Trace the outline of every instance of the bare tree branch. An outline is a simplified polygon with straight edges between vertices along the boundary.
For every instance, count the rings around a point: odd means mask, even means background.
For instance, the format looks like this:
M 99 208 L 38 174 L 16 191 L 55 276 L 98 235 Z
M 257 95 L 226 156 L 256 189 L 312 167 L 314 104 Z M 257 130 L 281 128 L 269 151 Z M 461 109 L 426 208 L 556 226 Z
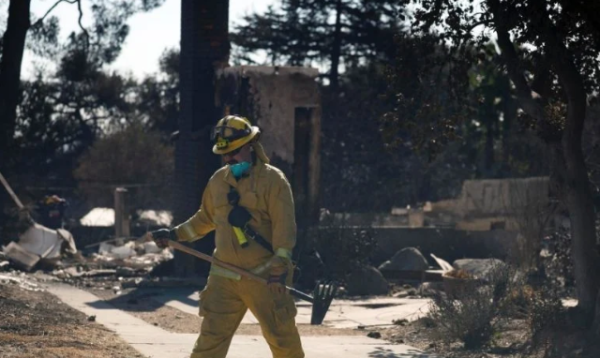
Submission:
M 86 41 L 86 49 L 89 48 L 89 39 L 90 37 L 88 32 L 85 28 L 82 23 L 83 13 L 81 4 L 81 0 L 72 0 L 77 2 L 79 15 L 78 22 L 79 26 L 85 35 Z
M 72 4 L 73 4 L 79 0 L 59 0 L 53 4 L 40 19 L 39 19 L 31 26 L 34 27 L 42 23 L 45 19 L 60 3 L 65 2 Z
M 541 24 L 544 28 L 544 36 L 554 59 L 554 66 L 558 79 L 564 90 L 565 95 L 568 101 L 569 120 L 566 121 L 565 129 L 566 133 L 577 147 L 581 148 L 581 134 L 584 127 L 587 96 L 582 77 L 575 64 L 571 53 L 564 43 L 556 29 L 550 21 L 547 11 L 544 7 L 540 7 L 541 17 Z M 579 111 L 578 115 L 570 115 L 576 111 Z
M 487 20 L 482 20 L 475 23 L 468 27 L 467 34 L 469 34 L 477 27 L 483 25 L 488 25 L 492 24 L 492 20 L 490 19 L 485 19 Z
M 544 114 L 542 106 L 536 100 L 533 92 L 524 75 L 524 72 L 519 63 L 519 59 L 513 43 L 510 37 L 509 30 L 504 19 L 505 15 L 501 8 L 498 0 L 489 0 L 490 6 L 493 13 L 495 27 L 498 38 L 498 44 L 500 48 L 502 57 L 506 64 L 509 77 L 516 87 L 517 95 L 523 109 L 527 113 L 538 121 L 544 120 Z
M 65 2 L 71 4 L 77 4 L 79 15 L 78 20 L 78 24 L 80 28 L 84 34 L 86 38 L 86 47 L 89 47 L 89 37 L 90 39 L 89 33 L 82 23 L 83 16 L 83 12 L 81 2 L 81 0 L 58 0 L 47 10 L 45 14 L 31 26 L 34 27 L 41 24 L 47 17 L 60 3 Z

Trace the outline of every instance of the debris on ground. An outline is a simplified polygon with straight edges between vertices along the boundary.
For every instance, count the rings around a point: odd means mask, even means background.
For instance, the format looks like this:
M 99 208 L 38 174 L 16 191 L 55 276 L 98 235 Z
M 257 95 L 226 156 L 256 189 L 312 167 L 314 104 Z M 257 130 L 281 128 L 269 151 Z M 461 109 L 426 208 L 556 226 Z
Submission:
M 444 291 L 444 286 L 443 282 L 425 282 L 419 286 L 419 295 L 422 297 L 431 297 L 435 295 L 439 295 L 439 293 Z
M 13 285 L 27 291 L 43 291 L 39 284 L 34 282 L 30 279 L 24 275 L 18 276 L 14 274 L 10 275 L 0 274 L 0 285 Z
M 374 331 L 370 332 L 366 335 L 370 338 L 380 339 L 381 337 L 381 333 Z
M 73 236 L 69 231 L 62 229 L 51 229 L 39 224 L 34 223 L 29 229 L 20 236 L 18 244 L 24 249 L 31 253 L 39 256 L 43 259 L 56 259 L 65 254 L 75 254 L 77 250 Z
M 428 262 L 419 250 L 413 247 L 407 247 L 395 253 L 393 257 L 386 261 L 377 268 L 381 271 L 426 271 L 429 267 Z
M 110 227 L 115 225 L 115 212 L 113 208 L 97 207 L 92 209 L 78 221 L 83 226 L 106 227 Z M 173 216 L 171 212 L 162 210 L 137 210 L 135 216 L 135 225 L 154 226 L 170 226 L 173 220 Z
M 146 242 L 140 243 L 135 241 L 131 241 L 120 246 L 113 245 L 105 242 L 99 245 L 98 252 L 91 255 L 91 261 L 95 263 L 100 264 L 105 267 L 127 267 L 133 269 L 138 269 L 151 268 L 164 261 L 172 259 L 173 255 L 170 249 L 159 249 L 154 242 Z
M 3 250 L 5 254 L 17 267 L 21 268 L 26 271 L 30 270 L 39 262 L 40 258 L 36 255 L 29 252 L 23 248 L 18 244 L 14 242 L 10 242 Z
M 9 263 L 8 258 L 6 255 L 3 251 L 0 251 L 0 272 L 6 271 L 8 270 L 10 266 L 10 261 Z
M 72 257 L 77 254 L 77 250 L 74 239 L 72 234 L 66 230 L 62 229 L 51 229 L 37 223 L 32 223 L 24 233 L 19 238 L 19 242 L 11 242 L 2 250 L 5 257 L 17 267 L 26 271 L 30 271 L 40 264 L 54 266 L 60 265 L 60 260 L 65 257 Z
M 478 279 L 488 280 L 492 279 L 495 272 L 500 271 L 506 270 L 507 266 L 504 262 L 498 259 L 476 259 L 466 258 L 454 261 L 453 265 L 454 269 L 458 270 L 462 270 L 468 272 L 472 276 Z
M 103 241 L 94 247 L 94 253 L 84 249 L 85 256 L 76 249 L 74 238 L 67 230 L 52 230 L 35 223 L 27 229 L 18 242 L 11 242 L 0 251 L 0 271 L 8 274 L 0 276 L 3 281 L 20 285 L 27 289 L 35 287 L 20 281 L 19 275 L 27 272 L 29 277 L 45 275 L 44 280 L 56 280 L 79 287 L 109 290 L 119 295 L 126 288 L 149 287 L 167 287 L 192 285 L 199 286 L 205 284 L 199 280 L 182 279 L 166 277 L 152 277 L 151 273 L 156 266 L 172 259 L 173 255 L 170 249 L 161 249 L 152 241 L 147 241 L 144 237 L 128 242 L 119 239 Z
M 101 242 L 98 246 L 97 251 L 85 257 L 77 250 L 73 236 L 68 231 L 61 229 L 53 230 L 35 223 L 20 236 L 19 242 L 10 242 L 0 253 L 0 272 L 11 268 L 26 271 L 43 268 L 53 272 L 58 278 L 103 276 L 114 275 L 125 277 L 133 277 L 146 275 L 157 265 L 174 257 L 170 249 L 161 249 L 152 241 L 137 240 L 118 245 L 123 240 L 112 240 Z
M 449 271 L 454 269 L 454 267 L 449 263 L 445 260 L 436 256 L 432 253 L 430 255 L 436 262 L 444 272 Z

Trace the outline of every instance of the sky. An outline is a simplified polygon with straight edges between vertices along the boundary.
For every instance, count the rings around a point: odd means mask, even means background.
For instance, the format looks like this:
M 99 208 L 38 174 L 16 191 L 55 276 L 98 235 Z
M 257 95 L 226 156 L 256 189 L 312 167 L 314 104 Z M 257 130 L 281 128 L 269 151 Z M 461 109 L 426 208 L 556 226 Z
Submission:
M 120 72 L 130 73 L 139 78 L 158 71 L 158 59 L 165 49 L 178 46 L 180 39 L 180 9 L 181 0 L 166 0 L 162 6 L 150 12 L 137 14 L 129 20 L 130 31 L 121 53 L 116 62 L 109 67 Z M 239 23 L 244 13 L 263 12 L 270 4 L 276 4 L 278 0 L 230 0 L 230 29 L 233 24 Z M 61 36 L 65 37 L 70 33 L 79 29 L 77 22 L 78 14 L 76 6 L 63 1 L 53 10 L 52 14 L 60 19 Z M 37 17 L 41 17 L 57 0 L 32 0 L 32 13 Z M 23 70 L 23 77 L 30 77 L 33 73 L 34 64 L 37 61 L 31 53 L 27 52 L 24 57 Z M 0 0 L 0 11 L 6 12 L 6 1 Z M 83 24 L 86 25 L 85 6 Z

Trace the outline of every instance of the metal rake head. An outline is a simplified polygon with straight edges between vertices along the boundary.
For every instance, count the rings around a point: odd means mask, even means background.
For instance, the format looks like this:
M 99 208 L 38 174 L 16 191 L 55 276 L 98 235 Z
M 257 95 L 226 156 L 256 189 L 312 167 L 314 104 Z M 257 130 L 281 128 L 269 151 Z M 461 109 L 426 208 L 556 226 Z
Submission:
M 337 292 L 337 286 L 335 282 L 328 282 L 324 283 L 318 282 L 313 292 L 313 306 L 311 318 L 311 325 L 320 325 L 323 321 L 332 301 L 335 296 Z

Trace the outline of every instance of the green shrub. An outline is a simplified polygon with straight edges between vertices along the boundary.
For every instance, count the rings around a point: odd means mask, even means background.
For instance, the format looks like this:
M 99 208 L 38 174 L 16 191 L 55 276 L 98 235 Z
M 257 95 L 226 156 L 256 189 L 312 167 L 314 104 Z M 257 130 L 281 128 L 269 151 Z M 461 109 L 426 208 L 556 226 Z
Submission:
M 486 282 L 480 281 L 472 285 L 466 285 L 464 289 L 454 294 L 451 299 L 444 293 L 435 294 L 432 298 L 432 302 L 428 318 L 435 322 L 435 329 L 439 337 L 448 344 L 460 340 L 466 349 L 475 349 L 489 344 L 497 334 L 499 328 L 505 321 L 509 315 L 507 313 L 510 309 L 510 302 L 507 298 L 511 289 L 517 283 L 513 279 L 512 270 L 504 268 L 492 270 L 492 274 L 487 278 Z
M 527 310 L 527 316 L 531 333 L 534 337 L 540 333 L 545 329 L 558 327 L 564 323 L 564 316 L 565 308 L 563 307 L 561 299 L 556 288 L 549 286 L 545 286 L 536 291 L 529 300 Z

